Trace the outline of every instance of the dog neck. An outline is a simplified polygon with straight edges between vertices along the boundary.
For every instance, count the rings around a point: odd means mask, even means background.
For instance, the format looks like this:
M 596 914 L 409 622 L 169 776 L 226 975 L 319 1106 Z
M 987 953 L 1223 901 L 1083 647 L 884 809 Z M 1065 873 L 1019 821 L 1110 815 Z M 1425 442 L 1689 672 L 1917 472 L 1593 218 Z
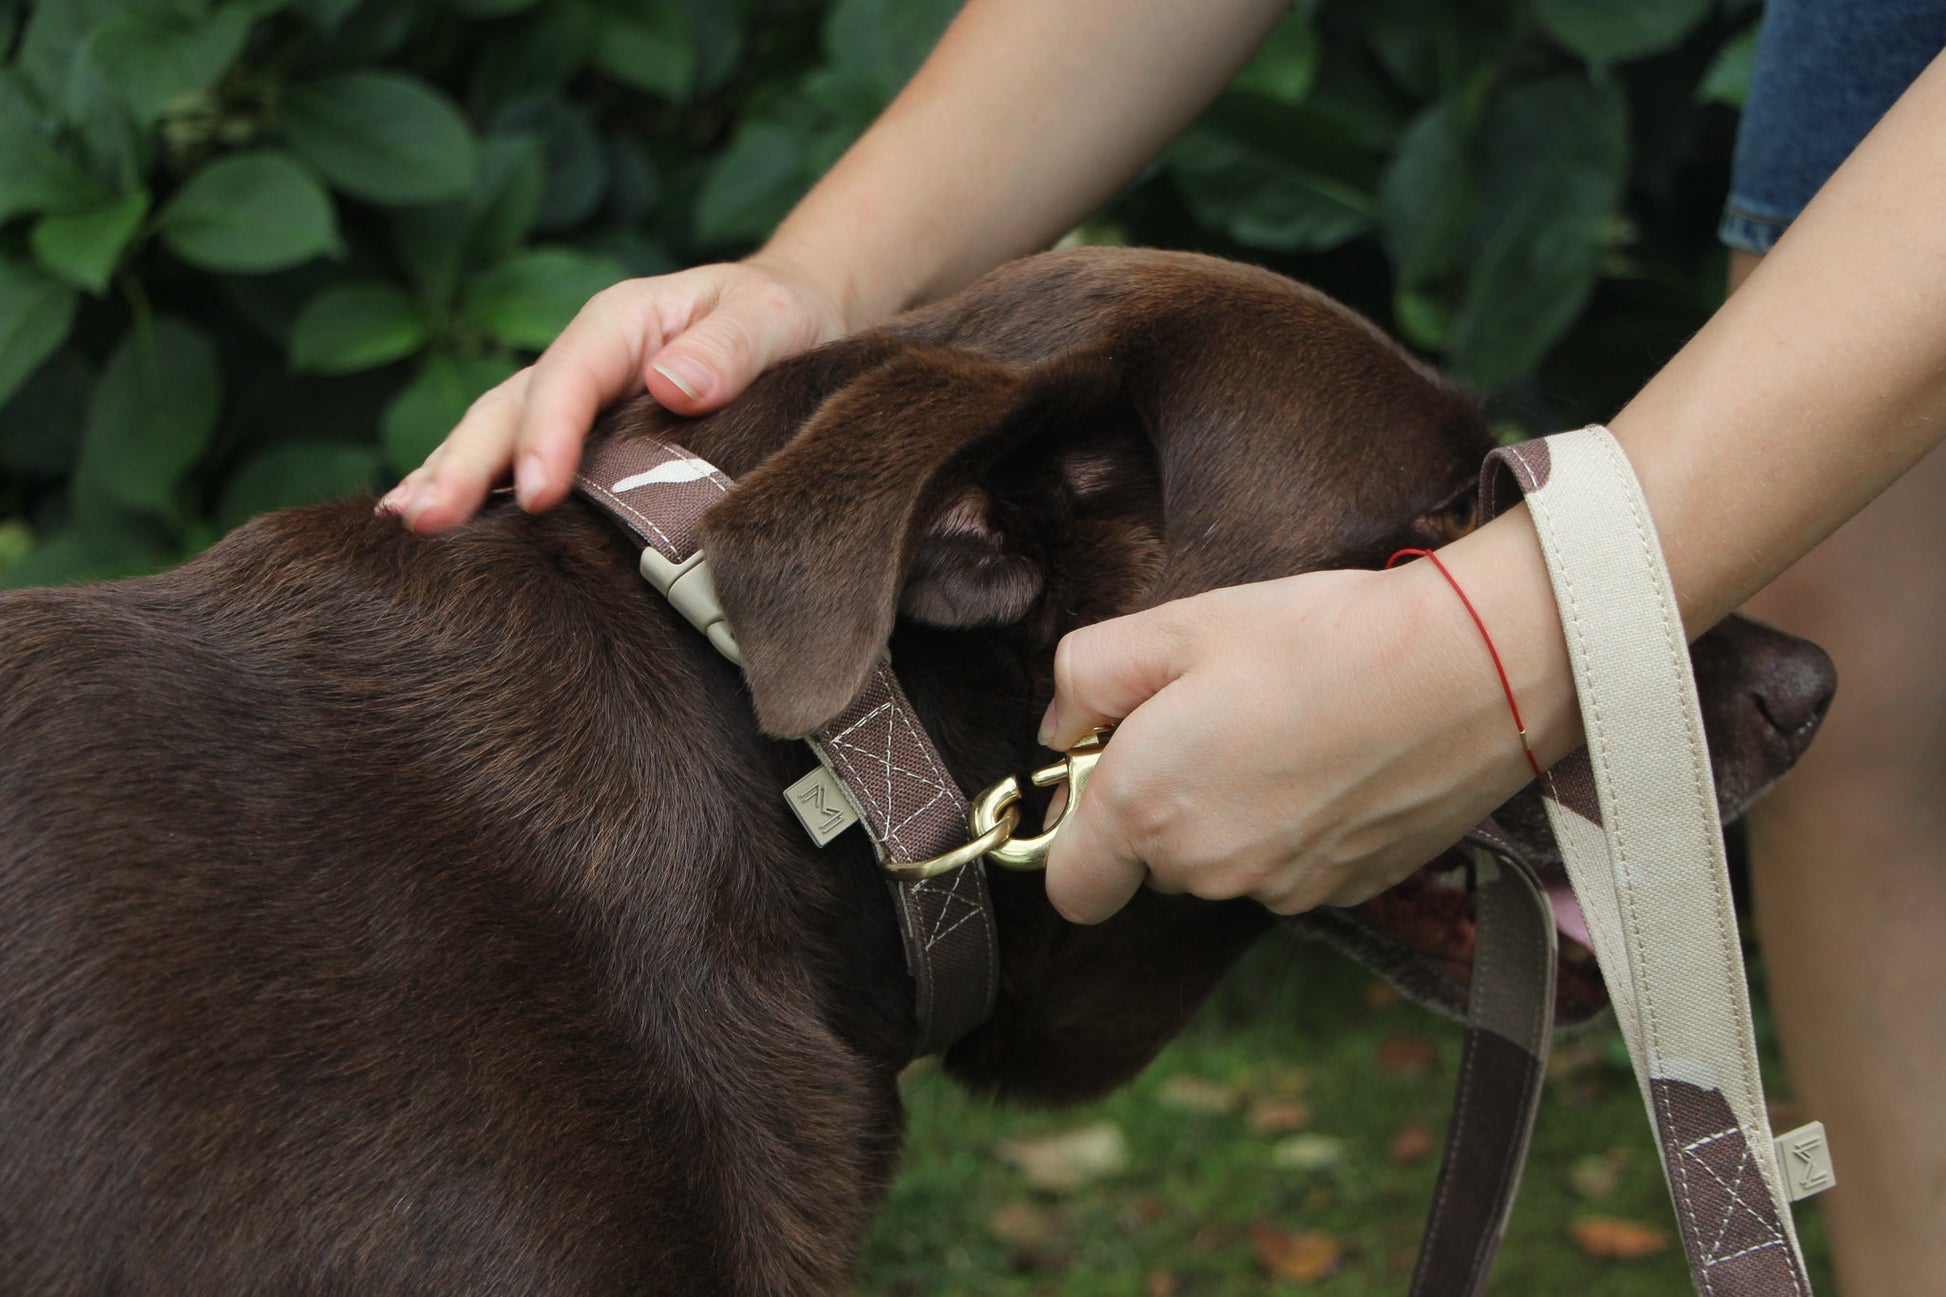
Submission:
M 919 1054 L 938 1053 L 981 1024 L 990 1013 L 997 990 L 998 943 L 982 851 L 967 840 L 968 805 L 887 662 L 874 663 L 857 698 L 808 738 L 822 768 L 791 788 L 790 805 L 820 847 L 850 819 L 863 825 L 888 875 L 916 997 Z M 711 464 L 669 441 L 646 435 L 602 440 L 592 449 L 575 478 L 577 492 L 642 545 L 640 571 L 720 654 L 742 668 L 745 660 L 716 596 L 708 557 L 701 551 L 699 531 L 703 517 L 734 485 Z

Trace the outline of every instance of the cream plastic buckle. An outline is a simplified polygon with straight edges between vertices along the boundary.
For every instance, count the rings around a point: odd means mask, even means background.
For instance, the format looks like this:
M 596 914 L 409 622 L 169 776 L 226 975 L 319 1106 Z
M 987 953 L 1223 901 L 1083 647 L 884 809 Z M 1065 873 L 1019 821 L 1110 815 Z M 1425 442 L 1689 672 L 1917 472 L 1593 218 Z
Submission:
M 642 552 L 639 569 L 642 576 L 663 595 L 680 614 L 707 637 L 710 643 L 728 660 L 741 668 L 743 660 L 715 592 L 710 568 L 705 556 L 700 550 L 680 563 L 673 563 L 651 546 Z

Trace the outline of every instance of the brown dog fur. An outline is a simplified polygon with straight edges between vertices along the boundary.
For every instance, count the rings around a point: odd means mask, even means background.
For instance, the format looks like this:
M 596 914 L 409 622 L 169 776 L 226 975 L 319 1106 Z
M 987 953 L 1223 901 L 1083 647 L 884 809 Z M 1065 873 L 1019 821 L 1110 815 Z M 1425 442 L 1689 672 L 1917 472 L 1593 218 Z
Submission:
M 1325 566 L 1376 566 L 1395 548 L 1451 538 L 1488 440 L 1475 407 L 1355 316 L 1279 276 L 1202 257 L 1086 250 L 1017 262 L 948 302 L 779 366 L 725 412 L 686 424 L 641 401 L 609 418 L 606 436 L 653 427 L 744 480 L 704 526 L 719 586 L 749 663 L 747 684 L 641 582 L 622 536 L 579 504 L 536 518 L 500 504 L 457 533 L 420 539 L 358 501 L 259 518 L 179 570 L 150 578 L 0 599 L 0 1293 L 601 1292 L 816 1294 L 845 1291 L 898 1152 L 898 1076 L 915 1039 L 911 994 L 886 890 L 858 833 L 814 851 L 778 796 L 810 763 L 796 735 L 835 713 L 888 640 L 906 688 L 964 788 L 1030 766 L 1054 642 L 1071 627 L 1187 592 Z M 1030 877 L 995 879 L 1003 968 L 997 1012 L 946 1061 L 968 1083 L 1024 1098 L 1065 1101 L 1105 1092 L 1145 1065 L 1270 920 L 1256 906 L 1144 895 L 1097 929 L 1061 924 Z

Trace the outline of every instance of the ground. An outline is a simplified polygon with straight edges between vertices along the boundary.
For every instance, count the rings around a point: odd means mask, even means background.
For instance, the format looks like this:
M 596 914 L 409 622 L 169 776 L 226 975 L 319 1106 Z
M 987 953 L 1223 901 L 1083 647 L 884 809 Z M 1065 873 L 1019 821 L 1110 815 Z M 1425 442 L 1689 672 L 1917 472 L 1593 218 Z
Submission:
M 869 1246 L 861 1291 L 880 1297 L 1189 1297 L 1320 1291 L 1338 1297 L 1395 1297 L 1405 1293 L 1444 1134 L 1460 1037 L 1453 1025 L 1394 996 L 1355 966 L 1316 948 L 1277 941 L 1250 958 L 1185 1034 L 1134 1085 L 1096 1106 L 1053 1113 L 1006 1108 L 971 1098 L 927 1064 L 904 1079 L 912 1121 L 905 1169 Z M 1530 1162 L 1489 1292 L 1501 1296 L 1662 1297 L 1690 1290 L 1650 1134 L 1617 1032 L 1609 1025 L 1558 1045 Z M 1797 1215 L 1819 1292 L 1833 1292 L 1817 1213 L 1800 1205 Z M 1785 1090 L 1773 1054 L 1764 1061 L 1774 1109 Z

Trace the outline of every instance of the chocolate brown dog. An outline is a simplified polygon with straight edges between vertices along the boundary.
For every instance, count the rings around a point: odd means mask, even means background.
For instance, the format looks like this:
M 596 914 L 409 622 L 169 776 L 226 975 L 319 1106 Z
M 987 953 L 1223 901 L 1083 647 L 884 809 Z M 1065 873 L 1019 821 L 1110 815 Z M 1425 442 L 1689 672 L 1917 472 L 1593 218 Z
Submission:
M 1463 531 L 1487 436 L 1475 407 L 1350 312 L 1277 275 L 1196 256 L 1083 250 L 1017 262 L 948 302 L 778 366 L 727 411 L 686 424 L 642 401 L 610 417 L 605 436 L 657 429 L 743 480 L 703 527 L 719 587 L 749 665 L 746 681 L 643 584 L 622 536 L 579 504 L 536 519 L 501 504 L 458 533 L 420 539 L 358 501 L 259 518 L 180 570 L 134 581 L 0 597 L 0 1293 L 601 1292 L 816 1294 L 845 1291 L 901 1137 L 896 1075 L 914 1047 L 912 991 L 885 886 L 856 832 L 818 852 L 796 830 L 779 792 L 811 764 L 796 735 L 834 714 L 888 642 L 904 683 L 963 788 L 1032 766 L 1055 640 L 1069 628 L 1177 595 L 1319 567 L 1365 565 Z M 1070 1100 L 1107 1091 L 1146 1064 L 1271 918 L 1257 906 L 1145 894 L 1097 929 L 1060 923 L 1031 877 L 995 878 L 1003 967 L 998 1009 L 946 1062 L 965 1082 L 1029 1099 Z M 1787 766 L 1830 684 L 1813 650 L 1773 637 L 1707 703 L 1727 793 L 1741 799 Z M 1380 918 L 1357 929 L 1389 942 L 1411 927 Z

